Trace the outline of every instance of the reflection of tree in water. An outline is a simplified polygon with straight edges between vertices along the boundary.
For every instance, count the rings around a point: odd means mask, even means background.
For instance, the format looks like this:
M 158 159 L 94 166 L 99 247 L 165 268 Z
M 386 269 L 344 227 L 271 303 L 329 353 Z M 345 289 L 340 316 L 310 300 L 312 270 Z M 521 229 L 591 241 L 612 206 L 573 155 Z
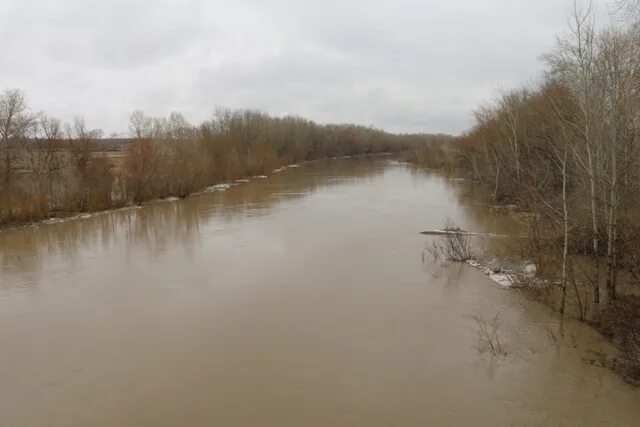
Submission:
M 381 174 L 387 164 L 379 159 L 364 158 L 339 160 L 322 160 L 308 163 L 298 168 L 288 169 L 265 180 L 254 181 L 251 185 L 241 185 L 230 191 L 215 194 L 216 201 L 212 206 L 210 197 L 203 200 L 207 208 L 214 209 L 214 214 L 218 217 L 228 220 L 233 220 L 239 218 L 258 218 L 268 214 L 279 203 L 301 199 L 326 188 L 355 183 L 365 178 Z
M 151 203 L 143 207 L 103 213 L 88 217 L 54 224 L 45 224 L 0 232 L 0 288 L 6 291 L 21 287 L 31 287 L 34 291 L 48 268 L 63 268 L 71 271 L 78 266 L 85 256 L 115 250 L 127 251 L 142 248 L 155 259 L 171 249 L 181 246 L 189 257 L 195 251 L 201 228 L 213 219 L 228 222 L 251 218 L 259 218 L 270 214 L 279 204 L 302 198 L 325 188 L 354 183 L 365 178 L 380 174 L 384 171 L 386 162 L 372 158 L 360 159 L 320 161 L 309 163 L 299 168 L 288 169 L 265 180 L 258 180 L 237 186 L 225 192 L 205 194 L 174 202 L 163 201 Z

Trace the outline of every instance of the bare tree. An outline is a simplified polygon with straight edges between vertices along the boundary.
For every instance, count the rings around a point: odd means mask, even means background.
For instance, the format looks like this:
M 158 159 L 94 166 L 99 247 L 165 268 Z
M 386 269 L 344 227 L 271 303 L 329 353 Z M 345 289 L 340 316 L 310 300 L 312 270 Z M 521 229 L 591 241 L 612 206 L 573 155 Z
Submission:
M 595 265 L 595 276 L 592 280 L 593 286 L 593 299 L 596 304 L 600 302 L 600 220 L 599 183 L 601 168 L 602 139 L 599 135 L 602 116 L 602 105 L 599 91 L 600 79 L 596 67 L 597 49 L 594 17 L 591 3 L 586 9 L 581 8 L 575 0 L 570 23 L 570 34 L 566 37 L 558 39 L 556 49 L 544 57 L 551 67 L 550 72 L 551 78 L 559 78 L 569 89 L 572 99 L 577 106 L 577 114 L 570 116 L 560 115 L 565 124 L 571 127 L 573 132 L 577 134 L 580 143 L 572 145 L 573 155 L 588 177 L 591 214 L 592 248 Z
M 516 179 L 519 184 L 521 180 L 521 147 L 522 143 L 520 137 L 522 133 L 523 121 L 521 111 L 521 107 L 526 100 L 528 95 L 526 90 L 522 90 L 507 92 L 501 94 L 498 101 L 499 112 L 498 117 L 502 134 L 508 143 L 511 150 L 516 173 Z
M 135 110 L 131 115 L 129 119 L 129 130 L 131 135 L 135 138 L 139 139 L 152 137 L 153 133 L 154 125 L 152 117 L 145 116 L 144 112 L 140 110 Z
M 573 144 L 566 124 L 567 120 L 565 116 L 567 109 L 562 107 L 552 94 L 549 98 L 550 102 L 550 108 L 558 125 L 558 132 L 547 132 L 547 141 L 551 155 L 549 157 L 550 162 L 556 165 L 560 173 L 562 182 L 561 189 L 562 207 L 560 214 L 562 225 L 563 240 L 562 263 L 562 274 L 560 313 L 564 315 L 566 306 L 567 288 L 569 280 L 569 242 L 571 226 L 570 222 L 568 192 L 569 179 L 571 162 L 569 156 L 571 148 Z M 580 300 L 580 295 L 576 286 L 576 295 L 579 302 Z M 544 201 L 546 205 L 550 205 L 548 202 Z
M 130 201 L 134 203 L 139 203 L 155 195 L 152 188 L 160 166 L 156 143 L 148 139 L 140 139 L 135 141 L 126 150 L 124 168 L 128 186 L 127 190 Z
M 24 137 L 28 130 L 33 124 L 35 120 L 35 115 L 29 113 L 25 95 L 20 89 L 8 89 L 0 94 L 0 140 L 4 154 L 4 178 L 5 184 L 9 184 L 12 178 L 13 172 L 13 162 L 16 154 L 12 151 L 13 143 Z
M 493 197 L 494 201 L 498 198 L 500 187 L 500 180 L 504 154 L 502 150 L 496 146 L 497 141 L 494 136 L 495 132 L 491 129 L 496 128 L 497 121 L 495 115 L 495 111 L 489 107 L 484 107 L 473 112 L 477 123 L 475 131 L 481 134 L 482 148 L 484 153 L 485 163 L 489 171 L 490 176 L 489 180 L 493 180 Z
M 172 140 L 175 141 L 188 138 L 188 137 L 192 136 L 192 127 L 181 113 L 175 111 L 170 114 L 167 125 L 167 137 Z
M 57 119 L 43 114 L 38 122 L 38 131 L 36 135 L 35 140 L 39 156 L 40 166 L 39 171 L 46 175 L 47 189 L 50 202 L 55 205 L 54 190 L 53 192 L 55 177 L 56 173 L 62 169 L 63 165 L 62 141 L 63 137 L 61 122 Z
M 81 117 L 75 117 L 72 124 L 66 124 L 66 132 L 68 147 L 70 153 L 73 159 L 75 167 L 83 178 L 86 174 L 87 169 L 91 158 L 91 144 L 102 136 L 102 131 L 98 129 L 90 130 L 87 126 L 85 120 Z
M 617 0 L 615 4 L 618 9 L 624 11 L 633 17 L 637 18 L 640 14 L 640 0 Z
M 631 173 L 631 169 L 638 154 L 637 122 L 640 111 L 638 103 L 639 91 L 638 79 L 640 75 L 640 44 L 638 38 L 626 31 L 618 29 L 611 29 L 604 32 L 599 39 L 600 55 L 598 65 L 603 81 L 601 94 L 604 104 L 604 121 L 607 131 L 604 135 L 606 139 L 607 147 L 603 194 L 603 199 L 606 204 L 605 215 L 607 234 L 607 274 L 606 283 L 610 301 L 617 298 L 618 255 L 617 251 L 618 239 L 619 209 L 631 188 L 624 178 Z
M 150 138 L 166 138 L 168 133 L 168 128 L 169 126 L 166 118 L 162 117 L 151 117 L 151 126 L 150 130 L 144 131 L 140 134 L 143 136 L 135 136 L 139 139 L 143 137 Z

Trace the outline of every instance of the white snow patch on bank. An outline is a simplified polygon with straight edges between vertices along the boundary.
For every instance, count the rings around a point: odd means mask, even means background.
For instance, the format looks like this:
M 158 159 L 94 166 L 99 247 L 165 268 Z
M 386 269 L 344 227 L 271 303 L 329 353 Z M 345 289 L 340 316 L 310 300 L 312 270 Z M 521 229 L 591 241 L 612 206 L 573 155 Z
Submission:
M 272 172 L 275 174 L 275 173 L 279 173 L 291 168 L 299 168 L 300 166 L 300 164 L 289 164 L 291 165 L 286 165 L 279 168 L 273 170 Z
M 467 264 L 481 271 L 486 275 L 493 281 L 499 284 L 504 287 L 511 287 L 514 283 L 514 279 L 510 274 L 502 272 L 496 272 L 487 267 L 483 266 L 478 262 L 474 260 L 468 260 Z
M 80 213 L 64 217 L 55 217 L 40 221 L 29 224 L 21 225 L 14 227 L 10 227 L 6 228 L 7 230 L 25 227 L 25 226 L 29 226 L 37 228 L 41 225 L 57 224 L 80 219 L 86 219 L 103 215 L 125 211 L 136 209 L 140 209 L 142 207 L 136 205 L 132 206 L 129 206 L 122 208 L 100 211 L 89 213 Z
M 219 183 L 221 184 L 216 184 L 208 187 L 202 192 L 206 193 L 217 192 L 221 191 L 225 191 L 232 187 L 235 184 L 229 183 Z
M 524 271 L 527 276 L 532 277 L 536 276 L 537 272 L 537 267 L 535 264 L 531 263 L 532 264 L 529 264 L 524 267 Z

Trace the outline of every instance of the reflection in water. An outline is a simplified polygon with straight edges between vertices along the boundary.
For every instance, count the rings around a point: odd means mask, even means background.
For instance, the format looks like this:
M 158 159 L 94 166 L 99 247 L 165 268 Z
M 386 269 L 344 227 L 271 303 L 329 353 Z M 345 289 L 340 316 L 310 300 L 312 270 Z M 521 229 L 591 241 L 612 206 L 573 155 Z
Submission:
M 589 426 L 638 426 L 640 395 L 608 371 L 581 362 L 591 350 L 606 351 L 608 347 L 596 333 L 575 321 L 562 325 L 554 313 L 490 282 L 484 275 L 464 265 L 448 265 L 435 278 L 426 273 L 420 255 L 426 239 L 419 231 L 439 227 L 449 218 L 467 229 L 482 232 L 520 231 L 507 217 L 488 215 L 476 192 L 465 185 L 383 159 L 354 159 L 312 163 L 220 192 L 57 224 L 0 231 L 0 425 L 172 426 L 176 425 L 379 426 L 448 425 Z M 474 316 L 500 314 L 500 338 L 509 356 L 499 361 L 478 353 Z M 565 338 L 550 339 L 562 326 Z
M 281 203 L 298 199 L 330 186 L 347 185 L 384 172 L 379 168 L 372 167 L 371 160 L 349 161 L 313 161 L 305 166 L 304 176 L 290 169 L 267 180 L 260 180 L 234 187 L 232 191 L 203 194 L 180 201 L 160 201 L 149 204 L 142 209 L 134 208 L 105 213 L 55 224 L 42 224 L 37 227 L 30 227 L 0 231 L 0 287 L 6 294 L 16 287 L 24 291 L 29 287 L 37 288 L 42 267 L 41 262 L 54 258 L 57 262 L 63 260 L 72 265 L 78 261 L 78 255 L 87 250 L 99 250 L 106 252 L 118 247 L 119 239 L 124 240 L 124 250 L 144 247 L 152 257 L 157 258 L 169 249 L 182 248 L 187 255 L 192 254 L 200 236 L 200 225 L 216 221 L 230 223 L 268 215 L 272 208 Z M 290 179 L 291 175 L 296 175 L 296 179 Z

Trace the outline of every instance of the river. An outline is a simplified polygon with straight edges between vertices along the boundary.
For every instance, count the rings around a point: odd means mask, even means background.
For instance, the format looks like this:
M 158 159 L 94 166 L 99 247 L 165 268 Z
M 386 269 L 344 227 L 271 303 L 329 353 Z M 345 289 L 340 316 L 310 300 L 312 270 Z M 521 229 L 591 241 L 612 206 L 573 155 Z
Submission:
M 442 226 L 448 217 L 470 231 L 499 233 L 512 232 L 519 227 L 504 217 L 492 215 L 463 184 L 380 157 L 313 162 L 219 192 L 60 223 L 0 231 L 0 426 L 469 426 L 640 426 L 640 394 L 609 370 L 583 362 L 608 346 L 594 331 L 576 322 L 564 321 L 565 339 L 558 339 L 559 316 L 517 292 L 505 289 L 468 265 L 448 265 L 435 275 L 421 257 L 427 239 L 418 232 Z M 499 337 L 507 355 L 497 358 L 479 350 L 476 316 L 492 317 L 499 314 Z

